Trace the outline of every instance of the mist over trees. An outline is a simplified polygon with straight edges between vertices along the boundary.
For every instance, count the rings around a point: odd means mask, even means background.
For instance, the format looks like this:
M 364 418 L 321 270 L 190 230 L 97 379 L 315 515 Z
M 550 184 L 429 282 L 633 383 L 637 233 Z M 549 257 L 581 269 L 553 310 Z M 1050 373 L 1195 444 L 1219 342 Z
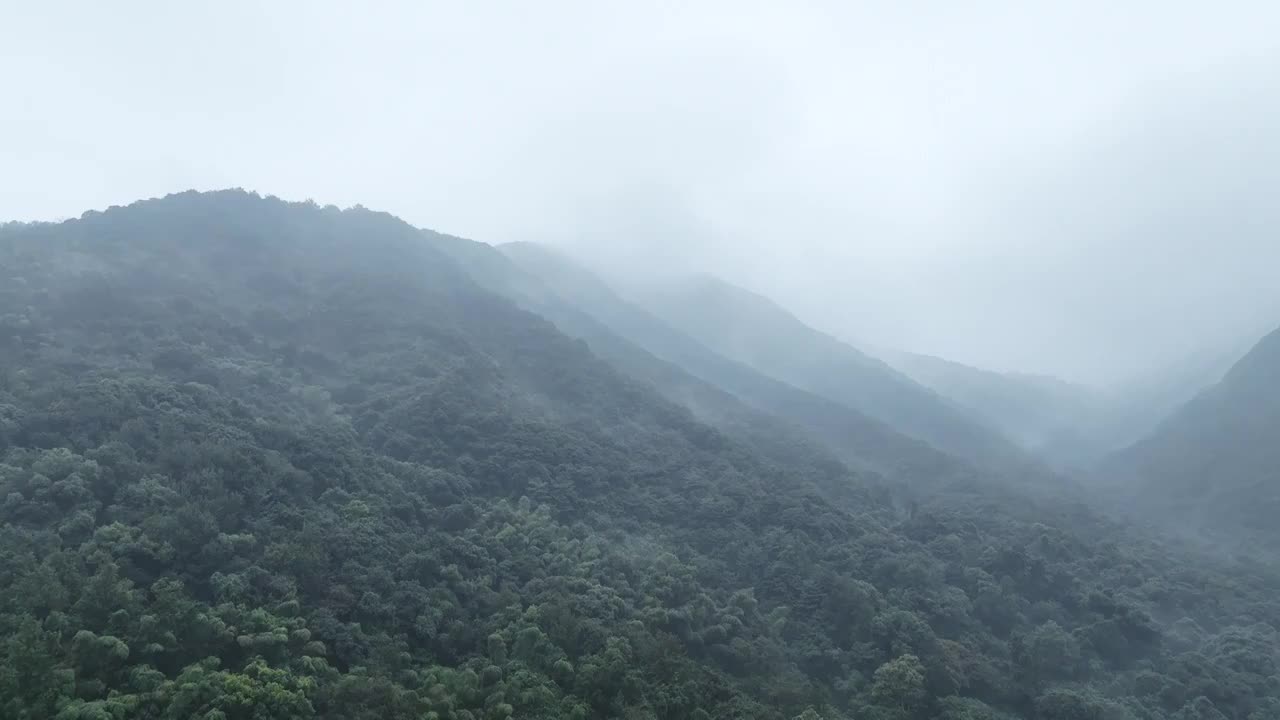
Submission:
M 298 0 L 194 2 L 14 2 L 0 8 L 0 543 L 0 720 L 1280 720 L 1280 16 L 1280 3 L 1261 0 L 1016 2 L 501 2 Z
M 1115 520 L 1033 466 L 1024 492 L 1012 465 L 956 458 L 841 394 L 727 350 L 657 314 L 560 282 L 515 254 L 417 229 L 387 214 L 227 192 L 177 194 L 56 223 L 0 227 L 0 716 L 25 719 L 502 718 L 710 718 L 942 720 L 1267 720 L 1280 716 L 1280 581 L 1272 556 L 1225 558 Z M 1162 470 L 1141 491 L 1158 494 L 1211 485 L 1225 493 L 1212 508 L 1252 506 L 1275 486 L 1270 456 L 1243 451 L 1273 437 L 1274 342 L 1269 338 L 1207 395 L 1161 427 L 1154 439 L 1226 415 L 1224 456 L 1251 463 L 1229 487 L 1192 479 L 1161 486 Z M 973 421 L 958 403 L 927 394 L 966 423 Z

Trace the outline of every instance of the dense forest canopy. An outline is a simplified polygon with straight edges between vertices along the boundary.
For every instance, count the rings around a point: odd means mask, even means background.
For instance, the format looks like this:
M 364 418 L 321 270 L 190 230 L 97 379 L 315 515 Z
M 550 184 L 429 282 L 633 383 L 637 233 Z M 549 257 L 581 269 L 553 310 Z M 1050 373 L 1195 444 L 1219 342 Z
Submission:
M 855 470 L 794 417 L 775 427 L 757 399 L 741 402 L 672 358 L 623 363 L 626 335 L 582 307 L 571 329 L 572 299 L 543 296 L 556 324 L 481 283 L 451 240 L 362 208 L 344 210 L 226 191 L 178 194 L 57 223 L 0 227 L 0 717 L 29 720 L 344 718 L 467 720 L 514 718 L 708 718 L 922 720 L 1272 720 L 1280 716 L 1280 583 L 1268 567 L 1210 558 L 1142 536 L 1085 509 L 1050 508 L 1001 484 L 972 484 L 968 502 L 937 502 L 929 477 L 882 477 Z M 676 381 L 743 418 L 712 423 L 677 400 Z

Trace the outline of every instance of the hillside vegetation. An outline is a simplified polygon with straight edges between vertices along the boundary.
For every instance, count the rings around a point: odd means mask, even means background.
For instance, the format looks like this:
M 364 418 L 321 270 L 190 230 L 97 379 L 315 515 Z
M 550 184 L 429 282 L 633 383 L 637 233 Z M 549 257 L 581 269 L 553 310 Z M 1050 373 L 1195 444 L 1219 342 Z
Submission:
M 430 234 L 366 209 L 337 210 L 230 191 L 180 194 L 57 223 L 0 228 L 0 664 L 0 717 L 20 719 L 247 719 L 768 718 L 1122 720 L 1266 720 L 1280 716 L 1280 587 L 1269 573 L 1174 553 L 1080 510 L 1047 524 L 1026 519 L 1024 499 L 992 493 L 967 504 L 902 506 L 880 481 L 854 472 L 800 433 L 757 444 L 757 420 L 713 426 L 543 318 L 484 288 Z

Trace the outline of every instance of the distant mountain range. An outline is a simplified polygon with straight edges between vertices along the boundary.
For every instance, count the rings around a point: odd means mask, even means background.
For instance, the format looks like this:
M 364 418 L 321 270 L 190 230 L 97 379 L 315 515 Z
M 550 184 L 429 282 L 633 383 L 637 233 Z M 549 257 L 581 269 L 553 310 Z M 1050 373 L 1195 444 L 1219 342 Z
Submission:
M 1097 477 L 1096 467 L 1110 456 L 1125 457 L 1139 450 L 1120 452 L 1153 431 L 1159 422 L 1202 389 L 1213 384 L 1229 365 L 1230 350 L 1187 358 L 1122 389 L 1100 390 L 1047 376 L 989 371 L 930 356 L 899 352 L 884 353 L 887 363 L 807 325 L 769 299 L 707 275 L 648 285 L 626 284 L 622 291 L 556 249 L 528 242 L 495 246 L 439 235 L 434 241 L 464 266 L 480 284 L 555 322 L 563 332 L 585 341 L 592 350 L 713 426 L 755 438 L 762 446 L 799 446 L 815 441 L 844 462 L 922 487 L 1003 477 L 1030 486 L 1045 482 L 1070 487 L 1072 483 L 1044 467 L 1079 477 Z M 1125 463 L 1111 458 L 1099 475 L 1112 478 Z M 1138 488 L 1120 481 L 1114 488 Z
M 1013 444 L 962 408 L 882 362 L 828 334 L 808 326 L 770 299 L 710 276 L 703 275 L 657 284 L 631 287 L 630 293 L 641 306 L 716 352 L 795 387 L 841 403 L 940 450 L 986 467 L 1008 467 L 1030 461 Z
M 912 378 L 955 402 L 1026 450 L 1061 470 L 1088 473 L 1100 459 L 1142 438 L 1166 416 L 1203 389 L 1216 382 L 1244 350 L 1229 348 L 1194 355 L 1155 370 L 1141 379 L 1104 390 L 1043 375 L 994 372 L 927 355 L 902 352 L 887 352 L 886 360 Z
M 885 353 L 886 363 L 806 324 L 767 298 L 706 275 L 649 285 L 626 284 L 623 292 L 553 248 L 524 242 L 493 247 L 454 238 L 440 240 L 484 285 L 553 320 L 562 331 L 586 341 L 593 350 L 714 426 L 756 438 L 762 446 L 817 441 L 845 462 L 904 481 L 916 489 L 1004 476 L 1031 488 L 1046 482 L 1070 489 L 1073 483 L 1038 463 L 1080 478 L 1108 478 L 1106 497 L 1159 496 L 1172 504 L 1147 507 L 1146 518 L 1163 513 L 1196 523 L 1229 515 L 1226 508 L 1181 513 L 1204 494 L 1192 482 L 1206 480 L 1203 463 L 1183 466 L 1184 487 L 1152 484 L 1152 476 L 1178 473 L 1158 467 L 1161 460 L 1133 461 L 1158 447 L 1192 449 L 1188 440 L 1160 440 L 1190 416 L 1204 423 L 1240 425 L 1226 416 L 1241 401 L 1266 395 L 1240 389 L 1228 400 L 1206 401 L 1243 382 L 1240 367 L 1266 367 L 1253 357 L 1265 350 L 1264 343 L 1231 371 L 1223 382 L 1161 425 L 1161 421 L 1222 376 L 1237 353 L 1229 349 L 1187 357 L 1122 388 L 1103 390 L 1040 375 L 994 372 L 920 354 Z M 1265 477 L 1221 496 L 1222 503 L 1247 506 L 1247 498 L 1266 492 Z M 1218 418 L 1206 417 L 1201 410 L 1214 401 Z M 1183 430 L 1206 441 L 1214 433 Z M 1254 466 L 1278 467 L 1269 457 Z M 1251 457 L 1217 448 L 1231 457 Z
M 717 351 L 664 317 L 625 298 L 601 278 L 558 251 L 539 244 L 517 243 L 492 248 L 480 243 L 442 236 L 438 241 L 468 268 L 480 283 L 555 321 L 562 331 L 582 339 L 617 366 L 652 384 L 669 399 L 687 407 L 707 423 L 738 426 L 751 417 L 763 441 L 775 441 L 780 420 L 793 434 L 821 441 L 828 450 L 854 466 L 917 482 L 976 477 L 980 468 L 1012 474 L 1041 469 L 993 432 L 969 420 L 936 395 L 882 364 L 844 345 L 846 354 L 864 368 L 860 383 L 876 389 L 865 398 L 850 394 L 839 400 L 800 387 L 777 376 Z M 868 408 L 882 409 L 885 398 L 896 392 L 922 401 L 921 417 L 934 410 L 941 416 L 939 425 L 950 423 L 978 441 L 973 446 L 960 446 L 964 453 L 948 453 L 924 439 L 905 432 L 886 417 L 876 417 Z M 796 322 L 785 330 L 826 337 Z M 748 292 L 734 289 L 744 297 L 752 297 Z

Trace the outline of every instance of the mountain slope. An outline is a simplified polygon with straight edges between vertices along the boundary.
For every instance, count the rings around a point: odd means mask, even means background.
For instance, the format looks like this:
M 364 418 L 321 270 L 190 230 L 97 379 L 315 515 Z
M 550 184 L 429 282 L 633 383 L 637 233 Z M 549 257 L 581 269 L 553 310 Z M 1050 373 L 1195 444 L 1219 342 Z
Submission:
M 329 211 L 230 193 L 177 196 L 5 236 L 5 306 L 25 309 L 5 322 L 4 466 L 3 576 L 32 591 L 0 601 L 8 653 L 51 670 L 35 676 L 0 674 L 5 717 L 139 713 L 181 717 L 425 717 L 604 717 L 633 712 L 778 717 L 782 707 L 825 699 L 792 659 L 765 649 L 767 587 L 787 588 L 800 566 L 768 568 L 816 522 L 815 545 L 866 531 L 828 506 L 797 472 L 783 474 L 620 375 L 543 321 L 476 287 L 412 228 L 375 213 Z M 749 678 L 771 665 L 776 678 L 745 694 L 722 664 Z M 731 536 L 740 522 L 759 530 L 759 553 Z M 715 563 L 698 547 L 734 549 Z M 690 656 L 685 640 L 707 647 Z
M 704 276 L 635 291 L 638 302 L 660 318 L 720 354 L 794 386 L 845 405 L 944 451 L 994 468 L 1027 463 L 1027 458 L 1012 444 L 936 394 L 893 369 L 834 338 L 809 327 L 768 299 L 711 277 Z
M 481 283 L 555 322 L 562 331 L 584 340 L 597 353 L 630 374 L 651 384 L 668 399 L 685 406 L 706 422 L 731 431 L 744 432 L 743 421 L 749 419 L 754 429 L 748 435 L 752 444 L 769 444 L 783 431 L 815 438 L 846 462 L 905 480 L 923 482 L 973 475 L 972 468 L 851 409 L 795 388 L 719 355 L 645 311 L 625 301 L 595 276 L 552 250 L 538 245 L 518 243 L 500 246 L 501 255 L 487 245 L 450 238 L 448 246 Z
M 8 718 L 307 718 L 497 720 L 508 718 L 884 718 L 892 720 L 1183 716 L 1271 717 L 1276 712 L 1277 587 L 1267 574 L 1195 563 L 1108 526 L 1055 527 L 988 512 L 935 509 L 903 518 L 848 472 L 841 479 L 855 490 L 837 500 L 822 490 L 840 468 L 788 464 L 698 420 L 538 317 L 483 289 L 418 231 L 388 215 L 222 193 L 185 193 L 60 223 L 0 228 L 0 643 L 0 716 Z
M 1099 458 L 1123 444 L 1123 440 L 1110 445 L 1114 432 L 1103 432 L 1106 414 L 1104 397 L 1092 389 L 1050 377 L 989 371 L 927 355 L 899 352 L 887 355 L 888 361 L 911 378 L 959 405 L 1027 450 L 1060 468 L 1088 467 Z
M 937 357 L 903 352 L 888 352 L 885 356 L 899 370 L 965 409 L 1040 458 L 1061 469 L 1088 473 L 1104 458 L 1148 435 L 1158 423 L 1198 393 L 1216 382 L 1243 352 L 1227 349 L 1220 352 L 1207 352 L 1189 357 L 1143 377 L 1106 390 L 1092 388 L 1051 377 L 1018 373 L 1000 373 L 967 366 Z
M 1151 435 L 1115 455 L 1105 465 L 1104 473 L 1130 492 L 1136 505 L 1148 515 L 1184 528 L 1196 528 L 1219 540 L 1261 542 L 1272 548 L 1280 547 L 1276 519 L 1280 514 L 1280 379 L 1280 329 L 1264 337 L 1215 385 L 1197 396 L 1159 425 Z

